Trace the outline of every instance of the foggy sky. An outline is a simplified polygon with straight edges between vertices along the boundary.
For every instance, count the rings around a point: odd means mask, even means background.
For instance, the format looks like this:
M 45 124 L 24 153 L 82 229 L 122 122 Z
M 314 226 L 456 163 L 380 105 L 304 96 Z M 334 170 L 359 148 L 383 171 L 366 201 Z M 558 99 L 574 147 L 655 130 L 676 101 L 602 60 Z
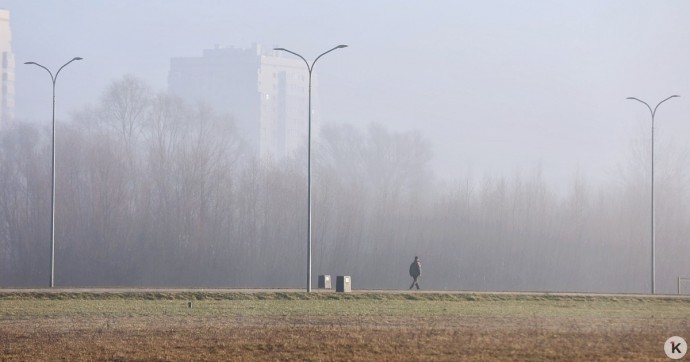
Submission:
M 624 99 L 632 95 L 654 104 L 674 93 L 682 96 L 663 105 L 657 115 L 659 144 L 686 146 L 690 127 L 690 1 L 439 1 L 429 2 L 407 1 L 215 1 L 149 0 L 92 1 L 88 0 L 43 1 L 3 0 L 0 6 L 10 10 L 16 69 L 16 118 L 50 124 L 50 83 L 46 73 L 22 63 L 33 60 L 54 69 L 77 55 L 85 59 L 63 71 L 58 81 L 58 118 L 66 119 L 71 112 L 96 102 L 108 83 L 126 74 L 138 76 L 157 89 L 165 90 L 171 57 L 196 56 L 217 44 L 244 48 L 258 42 L 266 47 L 281 46 L 301 53 L 310 59 L 339 43 L 351 46 L 322 59 L 317 66 L 323 122 L 365 125 L 375 121 L 395 130 L 418 129 L 432 141 L 438 174 L 447 177 L 507 175 L 540 167 L 549 182 L 568 182 L 577 171 L 593 182 L 608 182 L 617 175 L 617 167 L 629 157 L 631 145 L 645 141 L 649 136 L 649 111 L 641 104 Z

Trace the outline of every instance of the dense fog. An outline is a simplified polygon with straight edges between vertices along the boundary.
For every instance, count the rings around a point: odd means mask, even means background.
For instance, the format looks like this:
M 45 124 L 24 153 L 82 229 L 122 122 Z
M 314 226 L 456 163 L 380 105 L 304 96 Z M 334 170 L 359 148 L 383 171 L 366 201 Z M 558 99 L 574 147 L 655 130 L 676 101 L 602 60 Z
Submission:
M 651 129 L 649 109 L 628 97 L 637 97 L 652 105 L 677 93 L 657 110 L 655 132 L 656 292 L 677 293 L 677 277 L 690 277 L 690 21 L 689 0 L 531 1 L 382 0 L 376 1 L 183 0 L 53 1 L 0 0 L 3 20 L 0 27 L 2 85 L 0 95 L 0 115 L 0 287 L 48 287 L 50 278 L 51 234 L 51 83 L 41 64 L 54 72 L 73 57 L 81 57 L 63 70 L 55 88 L 56 150 L 55 285 L 69 286 L 307 287 L 307 187 L 306 86 L 301 60 L 275 47 L 290 49 L 310 61 L 339 44 L 349 45 L 321 58 L 314 71 L 313 204 L 313 283 L 319 274 L 352 275 L 353 288 L 409 288 L 408 268 L 415 255 L 422 259 L 422 289 L 540 291 L 651 292 Z M 213 49 L 253 55 L 247 62 L 214 62 L 205 79 L 179 71 Z M 255 149 L 267 130 L 291 136 L 288 156 L 266 157 Z M 263 102 L 283 105 L 285 119 L 265 122 Z M 282 99 L 270 89 L 283 85 Z M 690 294 L 690 279 L 681 286 Z
M 406 288 L 410 280 L 406 270 L 415 255 L 422 258 L 423 274 L 419 285 L 429 289 L 648 292 L 650 288 L 650 235 L 648 146 L 632 144 L 627 164 L 606 185 L 594 186 L 577 173 L 562 192 L 555 192 L 544 180 L 540 168 L 520 170 L 507 177 L 476 176 L 453 181 L 435 177 L 431 165 L 434 155 L 433 145 L 420 131 L 394 132 L 377 123 L 361 128 L 344 124 L 325 126 L 315 139 L 313 180 L 314 204 L 313 277 L 319 274 L 352 275 L 354 288 Z M 153 89 L 138 78 L 126 75 L 106 88 L 99 103 L 74 112 L 68 121 L 57 123 L 56 238 L 56 286 L 131 286 L 304 287 L 306 268 L 306 149 L 278 162 L 259 161 L 247 155 L 233 125 L 232 118 Z M 50 279 L 50 128 L 19 122 L 0 133 L 0 286 L 45 286 Z M 675 292 L 677 276 L 689 276 L 690 190 L 687 150 L 662 144 L 657 157 L 657 292 Z

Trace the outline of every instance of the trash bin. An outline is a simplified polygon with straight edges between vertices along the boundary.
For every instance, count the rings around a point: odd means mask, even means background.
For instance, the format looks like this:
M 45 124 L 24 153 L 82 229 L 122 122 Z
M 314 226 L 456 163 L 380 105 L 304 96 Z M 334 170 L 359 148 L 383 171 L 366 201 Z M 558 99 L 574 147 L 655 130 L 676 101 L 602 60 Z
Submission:
M 332 287 L 331 280 L 331 276 L 329 275 L 319 275 L 318 280 L 318 288 L 323 289 L 331 289 Z
M 351 277 L 349 276 L 337 276 L 336 285 L 336 292 L 351 292 Z

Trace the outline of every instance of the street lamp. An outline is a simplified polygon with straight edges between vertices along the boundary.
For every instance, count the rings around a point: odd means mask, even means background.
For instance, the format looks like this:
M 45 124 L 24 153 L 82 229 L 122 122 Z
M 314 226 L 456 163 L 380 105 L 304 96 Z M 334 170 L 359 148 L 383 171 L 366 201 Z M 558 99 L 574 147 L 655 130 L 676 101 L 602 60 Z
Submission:
M 644 104 L 650 110 L 652 124 L 651 131 L 651 237 L 652 247 L 651 251 L 652 267 L 651 286 L 652 294 L 655 294 L 655 222 L 655 210 L 654 187 L 654 120 L 655 114 L 659 106 L 666 101 L 672 98 L 681 97 L 678 95 L 673 95 L 659 102 L 653 110 L 646 102 L 634 97 L 628 97 L 625 99 L 635 100 Z
M 55 168 L 55 159 L 56 161 L 55 152 L 55 88 L 57 77 L 61 70 L 73 61 L 84 59 L 80 57 L 75 57 L 59 68 L 54 76 L 49 69 L 42 65 L 35 62 L 26 62 L 23 64 L 35 65 L 44 69 L 49 73 L 52 81 L 52 92 L 53 96 L 52 109 L 52 169 L 51 205 L 51 266 L 50 287 L 54 288 L 54 271 L 55 249 L 55 181 L 56 177 Z
M 319 55 L 310 65 L 306 59 L 299 54 L 284 48 L 274 48 L 274 50 L 287 52 L 297 56 L 303 60 L 307 67 L 309 75 L 308 111 L 308 190 L 308 203 L 307 207 L 308 219 L 308 234 L 307 257 L 308 261 L 307 270 L 307 292 L 311 292 L 311 271 L 312 259 L 311 255 L 312 233 L 311 195 L 311 135 L 312 131 L 311 120 L 311 93 L 312 73 L 315 63 L 323 56 L 337 49 L 346 48 L 348 45 L 339 45 Z

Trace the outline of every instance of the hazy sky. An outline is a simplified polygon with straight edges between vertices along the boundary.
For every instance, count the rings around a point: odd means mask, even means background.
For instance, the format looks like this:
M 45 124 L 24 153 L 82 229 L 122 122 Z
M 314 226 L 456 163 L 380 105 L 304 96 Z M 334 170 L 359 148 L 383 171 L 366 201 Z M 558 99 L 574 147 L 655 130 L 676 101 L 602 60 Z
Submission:
M 577 170 L 596 183 L 616 177 L 616 166 L 629 160 L 631 145 L 649 136 L 650 116 L 644 105 L 624 99 L 633 95 L 654 104 L 673 93 L 683 96 L 664 104 L 656 116 L 660 148 L 672 140 L 679 146 L 687 146 L 690 132 L 690 1 L 593 1 L 306 1 L 136 0 L 103 1 L 91 0 L 52 1 L 0 0 L 0 6 L 10 10 L 16 62 L 16 117 L 50 123 L 50 82 L 45 72 L 22 63 L 32 60 L 55 69 L 76 55 L 85 59 L 65 69 L 58 80 L 58 116 L 63 118 L 72 111 L 97 100 L 104 88 L 112 81 L 128 73 L 142 78 L 158 90 L 166 89 L 170 57 L 197 56 L 217 44 L 248 48 L 252 43 L 289 48 L 311 58 L 340 43 L 351 46 L 322 58 L 315 70 L 319 74 L 323 122 L 344 122 L 363 125 L 376 121 L 395 131 L 418 129 L 433 142 L 439 174 L 452 177 L 514 174 L 517 170 L 530 171 L 540 165 L 549 182 L 570 181 Z

